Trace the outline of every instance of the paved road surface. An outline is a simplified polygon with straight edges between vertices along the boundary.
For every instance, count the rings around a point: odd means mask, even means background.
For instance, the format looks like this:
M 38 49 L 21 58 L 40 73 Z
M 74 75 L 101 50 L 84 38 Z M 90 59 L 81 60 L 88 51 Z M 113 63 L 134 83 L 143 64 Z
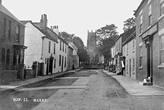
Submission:
M 134 97 L 136 96 L 130 96 L 125 90 L 115 79 L 99 70 L 93 69 L 92 70 L 86 69 L 87 70 L 82 70 L 68 76 L 67 76 L 61 78 L 53 79 L 48 82 L 46 82 L 40 86 L 38 85 L 32 85 L 29 87 L 20 89 L 20 90 L 9 93 L 8 93 L 1 95 L 0 100 L 0 110 L 163 110 L 164 108 L 164 97 L 162 96 L 140 96 Z

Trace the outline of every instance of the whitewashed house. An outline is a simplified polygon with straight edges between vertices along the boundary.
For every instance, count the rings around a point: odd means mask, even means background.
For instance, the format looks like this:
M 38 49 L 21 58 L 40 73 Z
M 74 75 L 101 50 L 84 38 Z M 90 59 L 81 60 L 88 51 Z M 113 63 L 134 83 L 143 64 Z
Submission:
M 22 23 L 24 23 L 26 27 L 25 28 L 25 45 L 29 46 L 25 52 L 25 56 L 24 61 L 26 68 L 32 68 L 33 62 L 36 62 L 37 67 L 37 75 L 46 75 L 55 73 L 57 70 L 56 71 L 56 66 L 57 54 L 56 56 L 57 50 L 57 43 L 58 45 L 57 39 L 58 39 L 56 34 L 51 31 L 52 30 L 47 27 L 47 18 L 46 14 L 45 14 L 41 16 L 41 18 L 40 22 L 35 23 L 31 21 L 22 21 Z
M 50 28 L 54 31 L 52 32 L 55 32 L 58 36 L 58 42 L 56 47 L 57 51 L 56 49 L 57 53 L 57 56 L 56 59 L 57 57 L 56 62 L 57 72 L 59 72 L 66 71 L 68 66 L 67 63 L 68 59 L 67 61 L 68 53 L 68 44 L 61 36 L 58 29 L 58 26 L 54 26 Z
M 122 47 L 123 45 L 123 55 L 125 58 L 125 70 L 124 75 L 128 77 L 131 77 L 132 79 L 136 79 L 136 36 L 135 31 L 123 42 Z

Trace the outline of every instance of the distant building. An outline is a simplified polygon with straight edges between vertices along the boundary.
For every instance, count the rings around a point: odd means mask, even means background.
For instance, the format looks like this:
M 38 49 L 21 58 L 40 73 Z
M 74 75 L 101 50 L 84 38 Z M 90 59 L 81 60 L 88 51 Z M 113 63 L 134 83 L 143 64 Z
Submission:
M 1 4 L 1 0 L 0 1 L 0 84 L 7 83 L 8 83 L 11 81 L 22 78 L 22 75 L 20 71 L 23 71 L 23 67 L 19 67 L 24 65 L 24 49 L 26 48 L 24 45 L 24 30 L 25 26 L 9 11 Z
M 73 67 L 71 68 L 74 69 L 79 67 L 79 57 L 77 53 L 78 52 L 78 48 L 75 46 L 73 42 L 68 42 L 69 47 L 70 47 L 74 50 L 71 52 L 73 52 L 71 57 L 69 58 L 72 58 L 68 60 L 72 60 L 72 64 L 69 66 Z
M 96 46 L 96 33 L 92 31 L 90 33 L 88 30 L 87 43 L 87 52 L 89 56 L 90 62 L 91 63 L 95 63 L 95 57 L 97 53 L 95 52 Z
M 111 52 L 111 57 L 109 62 L 110 70 L 111 71 L 113 71 L 114 72 L 116 68 L 116 58 L 115 57 L 116 53 L 116 49 L 115 45 L 113 45 L 110 50 Z
M 142 81 L 146 78 L 149 79 L 147 78 L 151 79 L 149 80 L 151 84 L 160 86 L 164 87 L 164 0 L 142 0 L 142 1 L 139 6 L 135 12 L 136 20 L 135 25 L 136 23 L 136 50 L 139 50 L 137 51 L 136 52 L 136 76 L 137 80 Z

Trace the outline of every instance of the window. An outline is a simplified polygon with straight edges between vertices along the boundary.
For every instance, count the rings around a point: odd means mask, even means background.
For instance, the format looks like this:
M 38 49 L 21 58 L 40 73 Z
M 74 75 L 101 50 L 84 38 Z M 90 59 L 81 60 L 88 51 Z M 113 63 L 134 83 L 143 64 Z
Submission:
M 19 42 L 20 40 L 20 27 L 21 26 L 17 25 L 16 30 L 16 41 Z
M 2 69 L 5 69 L 5 50 L 6 49 L 2 48 L 2 52 L 1 59 L 2 65 Z
M 133 39 L 133 53 L 135 50 L 135 39 Z
M 141 15 L 140 18 L 140 33 L 142 33 L 143 29 L 143 15 Z
M 126 65 L 127 65 L 127 69 L 126 70 L 128 75 L 128 59 Z
M 151 0 L 148 0 L 148 4 L 150 4 Z
M 139 51 L 139 56 L 140 54 L 139 61 L 139 67 L 142 67 L 142 46 L 140 46 Z
M 54 59 L 54 68 L 56 68 L 56 59 Z
M 3 34 L 4 38 L 6 34 L 5 35 L 6 31 L 6 18 L 4 18 L 4 25 Z
M 45 65 L 47 63 L 47 59 L 45 57 Z
M 64 51 L 64 41 L 63 43 L 63 53 Z
M 54 55 L 56 52 L 55 53 L 56 50 L 56 46 L 54 42 Z
M 66 66 L 66 56 L 65 58 L 65 68 Z
M 160 7 L 160 15 L 161 17 L 164 13 L 164 0 L 161 0 Z
M 8 48 L 7 52 L 6 61 L 6 70 L 9 70 L 10 58 L 10 50 Z
M 61 66 L 61 55 L 59 55 L 59 66 Z
M 160 42 L 161 40 L 160 53 L 160 64 L 164 64 L 164 35 L 162 36 Z
M 135 59 L 133 57 L 133 73 L 135 70 Z
M 131 59 L 129 59 L 129 74 L 131 74 Z
M 149 5 L 149 14 L 148 25 L 149 27 L 152 23 L 152 7 L 153 6 Z
M 128 42 L 127 44 L 127 56 L 128 54 Z
M 50 53 L 51 42 L 49 40 L 49 48 L 48 52 Z
M 8 32 L 8 36 L 10 39 L 11 35 L 11 21 L 9 21 L 9 25 Z
M 65 54 L 66 52 L 66 44 L 65 46 Z
M 62 43 L 60 39 L 60 51 L 61 49 L 61 43 Z

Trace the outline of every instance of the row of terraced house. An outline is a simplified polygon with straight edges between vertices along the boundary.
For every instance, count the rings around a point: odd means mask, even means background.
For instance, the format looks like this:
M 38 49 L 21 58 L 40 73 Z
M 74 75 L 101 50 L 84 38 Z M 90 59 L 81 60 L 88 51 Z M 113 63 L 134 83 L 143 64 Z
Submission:
M 135 18 L 135 27 L 134 27 L 127 32 L 125 32 L 118 37 L 115 41 L 115 45 L 111 48 L 112 57 L 110 63 L 114 72 L 118 73 L 131 78 L 139 81 L 143 84 L 155 85 L 157 86 L 164 87 L 164 0 L 142 0 L 142 1 L 139 6 L 136 10 L 134 14 Z
M 41 75 L 41 76 L 53 74 L 60 72 L 65 71 L 79 67 L 79 58 L 77 54 L 78 49 L 77 48 L 74 44 L 73 42 L 69 42 L 64 40 L 61 35 L 58 29 L 58 26 L 55 26 L 47 27 L 48 20 L 47 19 L 47 15 L 45 14 L 41 15 L 41 18 L 39 22 L 34 22 L 30 20 L 22 21 L 18 20 L 13 14 L 2 5 L 2 0 L 0 0 L 0 84 L 6 84 L 12 81 L 13 81 L 26 78 L 26 76 L 31 75 L 35 77 Z

